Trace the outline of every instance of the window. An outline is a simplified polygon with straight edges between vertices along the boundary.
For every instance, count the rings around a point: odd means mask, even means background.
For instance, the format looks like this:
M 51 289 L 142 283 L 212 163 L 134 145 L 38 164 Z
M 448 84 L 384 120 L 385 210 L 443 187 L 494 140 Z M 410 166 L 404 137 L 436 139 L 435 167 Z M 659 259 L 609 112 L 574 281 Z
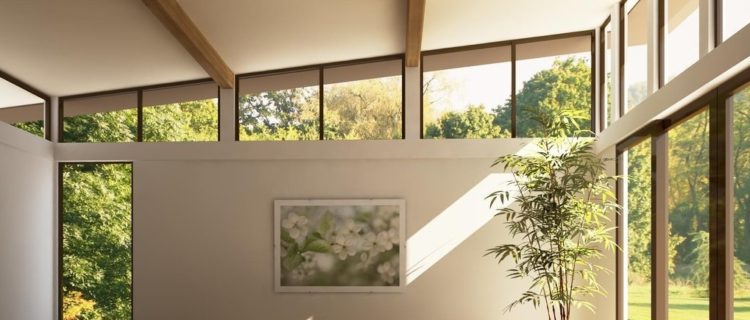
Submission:
M 721 20 L 722 40 L 726 40 L 736 33 L 750 22 L 750 1 L 744 0 L 719 0 L 721 3 L 721 12 L 722 16 Z
M 699 0 L 663 0 L 666 6 L 665 11 L 665 22 L 666 26 L 664 38 L 664 71 L 665 83 L 669 81 L 694 63 L 699 60 L 700 50 L 699 39 L 700 35 L 699 28 Z
M 733 240 L 734 254 L 732 265 L 733 269 L 734 315 L 734 320 L 750 319 L 750 186 L 750 86 L 746 86 L 737 91 L 726 101 L 731 120 L 730 140 L 731 156 L 728 160 L 733 162 L 728 166 L 732 172 L 726 176 L 731 177 L 734 181 L 730 181 L 732 185 L 733 202 L 728 207 L 732 221 L 734 239 Z
M 319 85 L 320 72 L 318 68 L 310 70 L 244 78 L 239 80 L 238 108 L 239 134 L 239 141 L 270 140 L 316 140 L 320 138 L 319 131 L 319 116 L 320 112 Z
M 274 140 L 378 140 L 403 138 L 403 58 L 399 56 L 372 59 L 336 64 L 330 64 L 239 76 L 237 107 L 237 139 L 241 141 Z
M 168 85 L 159 87 L 137 88 L 112 93 L 88 94 L 79 96 L 63 97 L 60 101 L 63 133 L 60 142 L 134 142 L 138 141 L 159 142 L 204 141 L 218 141 L 219 127 L 218 86 L 212 82 L 192 82 Z
M 366 63 L 324 68 L 324 82 L 323 91 L 324 139 L 329 140 L 362 140 L 399 139 L 403 138 L 403 59 Z
M 715 318 L 741 320 L 750 319 L 750 229 L 747 222 L 750 217 L 750 117 L 750 70 L 746 70 L 716 89 L 642 129 L 618 144 L 618 150 L 630 148 L 617 159 L 625 160 L 618 173 L 625 178 L 619 195 L 627 227 L 620 238 L 623 249 L 628 255 L 627 264 L 618 265 L 620 286 L 624 291 L 620 301 L 625 315 L 632 320 L 651 319 L 649 310 L 659 319 L 678 320 L 686 319 L 697 320 Z M 639 262 L 651 259 L 654 270 L 650 283 L 641 282 L 642 275 L 637 275 Z M 654 244 L 654 251 L 643 250 L 643 235 L 648 234 L 645 226 L 652 223 L 653 227 L 650 239 Z M 649 141 L 642 141 L 639 145 L 631 146 L 632 142 L 647 134 L 654 137 L 649 143 L 656 143 L 650 147 L 645 146 Z M 647 211 L 650 205 L 653 213 L 650 223 L 638 218 L 638 213 Z M 651 158 L 655 168 L 647 168 L 648 149 L 652 150 Z
M 4 122 L 14 126 L 27 132 L 43 138 L 46 137 L 45 125 L 46 105 L 46 97 L 40 97 L 0 77 L 0 122 Z
M 626 112 L 644 100 L 648 94 L 647 80 L 648 68 L 648 11 L 650 7 L 650 0 L 633 0 L 625 2 L 623 9 L 625 13 L 624 39 L 625 43 L 624 72 L 624 109 Z
M 60 281 L 60 301 L 64 319 L 132 319 L 132 165 L 121 163 L 90 163 L 82 164 L 62 163 L 60 167 L 61 187 L 60 191 L 61 203 L 59 220 L 61 224 Z
M 518 44 L 516 48 L 516 71 L 517 137 L 540 137 L 547 131 L 539 125 L 539 119 L 549 119 L 554 116 L 564 113 L 576 119 L 577 126 L 583 130 L 592 130 L 591 121 L 592 96 L 591 43 L 591 36 L 578 36 L 580 37 L 566 38 Z M 568 136 L 574 135 L 575 128 L 571 127 L 565 130 Z
M 511 46 L 498 47 L 440 54 L 427 55 L 423 56 L 423 99 L 422 104 L 423 134 L 424 138 L 490 138 L 511 137 L 511 98 L 512 82 Z
M 136 91 L 122 93 L 98 96 L 67 99 L 61 99 L 61 115 L 63 119 L 63 133 L 60 141 L 71 142 L 132 142 L 137 141 L 138 109 L 138 95 Z
M 614 114 L 612 99 L 613 88 L 612 73 L 612 42 L 613 38 L 612 31 L 612 25 L 609 18 L 600 29 L 600 46 L 601 58 L 599 59 L 600 63 L 601 80 L 600 92 L 601 96 L 600 103 L 602 112 L 600 113 L 601 121 L 600 120 L 602 130 L 610 126 L 613 120 L 613 112 Z
M 155 142 L 162 141 L 218 141 L 218 86 L 212 82 L 147 90 L 142 91 L 143 117 L 143 141 Z
M 668 311 L 669 319 L 687 319 L 698 320 L 709 319 L 708 297 L 709 265 L 709 170 L 709 140 L 708 111 L 703 111 L 674 127 L 668 131 L 668 200 L 667 204 L 669 229 L 668 234 L 669 307 Z
M 652 216 L 651 172 L 652 168 L 651 159 L 651 140 L 647 139 L 628 149 L 624 155 L 626 172 L 625 179 L 627 196 L 623 216 L 627 226 L 625 235 L 627 259 L 627 298 L 626 319 L 633 320 L 651 320 L 651 314 L 652 240 L 651 234 Z

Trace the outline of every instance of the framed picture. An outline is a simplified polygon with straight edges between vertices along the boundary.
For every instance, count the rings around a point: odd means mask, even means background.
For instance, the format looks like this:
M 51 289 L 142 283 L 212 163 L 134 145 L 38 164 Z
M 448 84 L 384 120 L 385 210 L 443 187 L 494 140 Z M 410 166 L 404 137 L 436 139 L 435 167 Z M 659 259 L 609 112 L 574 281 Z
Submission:
M 375 200 L 275 200 L 274 220 L 275 290 L 279 292 L 400 292 L 405 286 L 405 201 L 396 199 Z

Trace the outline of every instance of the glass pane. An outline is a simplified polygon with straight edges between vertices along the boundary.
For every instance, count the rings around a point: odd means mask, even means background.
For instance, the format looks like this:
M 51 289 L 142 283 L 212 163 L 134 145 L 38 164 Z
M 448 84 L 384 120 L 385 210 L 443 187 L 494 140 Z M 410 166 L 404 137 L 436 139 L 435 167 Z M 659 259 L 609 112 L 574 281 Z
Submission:
M 627 200 L 625 217 L 627 221 L 626 242 L 628 259 L 627 288 L 627 320 L 651 320 L 651 261 L 652 257 L 651 248 L 651 226 L 652 222 L 651 193 L 651 140 L 647 139 L 628 150 L 626 154 L 627 160 Z
M 359 140 L 402 139 L 402 89 L 401 60 L 376 63 L 371 65 L 360 65 L 334 68 L 325 70 L 324 101 L 324 138 L 328 140 Z
M 668 290 L 669 308 L 668 312 L 670 320 L 700 320 L 709 319 L 708 297 L 709 253 L 709 235 L 708 231 L 709 215 L 709 151 L 708 112 L 703 111 L 668 131 L 669 151 L 668 215 L 669 227 L 668 250 L 669 286 Z
M 495 48 L 424 57 L 424 70 L 423 79 L 423 118 L 425 138 L 498 138 L 511 136 L 511 74 L 510 47 Z M 433 67 L 448 59 L 453 60 L 457 58 L 479 59 L 487 50 L 493 50 L 487 54 L 495 58 L 477 62 L 489 62 L 485 64 L 460 65 L 437 69 Z M 462 53 L 465 57 L 451 57 Z
M 722 0 L 722 31 L 723 41 L 729 38 L 749 23 L 750 23 L 750 1 L 744 0 Z
M 240 80 L 239 111 L 240 141 L 297 140 L 319 140 L 319 76 L 319 69 L 309 71 L 259 77 Z
M 699 57 L 699 0 L 666 0 L 666 13 L 665 58 L 665 82 L 669 81 L 697 61 Z
M 64 117 L 64 142 L 133 142 L 137 140 L 137 108 L 128 109 L 90 114 L 71 117 Z
M 547 123 L 552 119 L 562 114 L 566 115 L 574 119 L 577 126 L 573 125 L 565 129 L 566 135 L 571 136 L 576 134 L 577 129 L 586 130 L 591 130 L 591 37 L 579 37 L 554 40 L 518 45 L 516 51 L 517 60 L 516 65 L 516 98 L 518 111 L 517 118 L 517 131 L 519 137 L 540 137 L 546 134 L 547 128 L 540 127 L 540 123 Z
M 611 125 L 614 113 L 612 99 L 613 86 L 612 75 L 612 42 L 613 38 L 612 29 L 612 23 L 610 22 L 603 28 L 601 36 L 603 40 L 604 49 L 602 53 L 603 57 L 602 64 L 604 79 L 603 78 L 604 85 L 602 88 L 602 92 L 604 99 L 602 99 L 602 106 L 604 111 L 601 115 L 606 117 L 604 128 L 608 127 Z
M 626 35 L 624 80 L 625 90 L 625 110 L 627 111 L 644 100 L 648 94 L 647 84 L 648 58 L 647 51 L 648 29 L 648 9 L 650 6 L 650 0 L 628 1 L 625 8 L 628 9 L 630 4 L 634 2 L 634 5 L 628 12 L 626 16 Z
M 126 93 L 77 99 L 63 100 L 63 141 L 68 142 L 132 142 L 137 141 L 137 111 L 138 101 L 136 92 L 128 92 Z
M 151 106 L 144 106 L 143 111 L 143 140 L 148 142 L 169 141 L 218 141 L 218 99 L 207 99 L 200 100 Z
M 750 221 L 750 86 L 730 97 L 728 103 L 731 108 L 732 125 L 731 134 L 733 152 L 731 157 L 733 174 L 733 206 L 729 209 L 733 209 L 734 247 L 734 260 L 733 265 L 734 275 L 734 320 L 750 320 L 750 226 L 747 225 Z
M 62 169 L 62 206 L 61 210 L 62 236 L 62 267 L 63 319 L 131 319 L 132 315 L 131 286 L 132 282 L 132 190 L 131 186 L 132 168 L 131 164 L 63 164 Z

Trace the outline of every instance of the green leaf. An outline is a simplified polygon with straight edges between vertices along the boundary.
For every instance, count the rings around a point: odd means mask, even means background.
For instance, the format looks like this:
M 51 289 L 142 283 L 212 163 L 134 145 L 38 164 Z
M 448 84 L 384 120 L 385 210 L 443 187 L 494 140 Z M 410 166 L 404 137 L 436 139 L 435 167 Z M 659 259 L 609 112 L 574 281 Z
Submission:
M 301 255 L 297 254 L 292 254 L 294 255 L 287 255 L 287 256 L 283 258 L 282 264 L 285 270 L 292 270 L 298 267 L 303 261 L 304 263 L 304 259 Z
M 327 234 L 332 228 L 333 222 L 333 216 L 329 213 L 331 212 L 326 212 L 323 217 L 320 224 L 319 229 L 319 233 L 323 235 Z
M 325 240 L 319 239 L 317 239 L 310 242 L 304 247 L 303 251 L 309 251 L 322 253 L 326 253 L 330 252 L 331 249 L 329 244 Z

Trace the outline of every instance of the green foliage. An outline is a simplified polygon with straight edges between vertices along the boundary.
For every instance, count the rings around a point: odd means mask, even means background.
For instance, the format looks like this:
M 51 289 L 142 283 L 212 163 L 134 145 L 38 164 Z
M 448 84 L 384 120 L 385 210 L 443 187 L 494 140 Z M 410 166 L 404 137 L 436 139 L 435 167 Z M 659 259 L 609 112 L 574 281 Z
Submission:
M 587 59 L 577 58 L 568 58 L 564 60 L 556 60 L 551 68 L 537 73 L 524 83 L 522 88 L 516 97 L 518 110 L 517 127 L 519 137 L 570 136 L 580 136 L 580 130 L 591 130 L 591 72 L 590 63 Z M 561 132 L 549 132 L 548 124 L 556 127 Z M 510 112 L 509 108 L 505 107 L 505 112 Z M 553 123 L 559 120 L 563 123 Z
M 651 277 L 651 237 L 650 233 L 651 225 L 651 144 L 649 139 L 628 150 L 627 156 L 628 174 L 627 186 L 628 194 L 628 209 L 627 214 L 628 230 L 644 232 L 629 232 L 627 249 L 628 259 L 629 280 L 641 282 L 649 281 Z
M 69 117 L 65 117 L 63 121 L 64 133 L 64 140 L 67 142 L 129 142 L 136 141 L 137 133 L 137 109 L 124 109 L 126 110 L 113 111 Z
M 144 141 L 154 142 L 165 141 L 218 141 L 218 107 L 216 99 L 201 100 L 154 106 L 144 107 L 143 112 L 144 123 L 143 136 Z
M 491 138 L 510 137 L 510 132 L 494 125 L 495 116 L 491 113 L 486 111 L 483 106 L 469 106 L 467 110 L 463 112 L 447 112 L 442 114 L 436 123 L 427 124 L 425 137 L 430 138 Z
M 389 77 L 387 78 L 373 79 L 329 85 L 325 88 L 324 102 L 325 108 L 324 112 L 325 120 L 324 137 L 329 140 L 355 140 L 402 139 L 402 77 Z
M 591 67 L 588 59 L 571 57 L 563 60 L 556 60 L 550 68 L 537 73 L 524 83 L 516 98 L 518 107 L 517 128 L 519 137 L 541 137 L 551 135 L 559 135 L 574 136 L 591 129 Z M 488 138 L 509 137 L 512 124 L 512 115 L 511 100 L 492 109 L 493 120 L 491 125 L 487 123 L 486 111 L 477 106 L 453 106 L 453 110 L 462 109 L 466 110 L 446 112 L 433 120 L 432 109 L 433 100 L 439 100 L 448 95 L 446 91 L 454 90 L 454 86 L 444 79 L 438 79 L 439 74 L 435 74 L 432 78 L 426 79 L 423 90 L 424 108 L 425 138 Z M 552 124 L 562 132 L 553 132 L 538 123 L 549 123 L 553 121 L 563 121 L 567 123 Z
M 617 247 L 610 234 L 613 228 L 608 228 L 609 217 L 620 211 L 611 187 L 615 182 L 615 178 L 606 174 L 604 161 L 591 151 L 592 139 L 570 138 L 558 136 L 547 136 L 537 142 L 537 151 L 529 155 L 510 154 L 497 159 L 493 165 L 502 165 L 505 171 L 511 170 L 515 180 L 509 184 L 514 191 L 500 190 L 488 195 L 492 205 L 498 200 L 504 204 L 511 202 L 511 194 L 515 195 L 516 207 L 501 207 L 496 215 L 505 216 L 508 232 L 519 242 L 500 245 L 488 250 L 487 254 L 495 257 L 499 262 L 510 260 L 514 265 L 508 272 L 509 277 L 531 279 L 531 285 L 521 297 L 508 306 L 509 310 L 521 304 L 530 303 L 537 307 L 543 304 L 550 319 L 569 320 L 574 307 L 595 308 L 585 299 L 596 294 L 605 294 L 597 280 L 597 273 L 607 271 L 604 267 L 594 264 L 594 260 L 603 257 L 602 250 L 613 250 Z M 572 122 L 550 116 L 543 126 L 545 132 L 556 133 L 566 132 L 565 126 Z M 568 113 L 559 113 L 555 117 L 567 117 Z
M 37 121 L 33 121 L 16 123 L 12 124 L 14 126 L 27 132 L 40 137 L 44 138 L 45 134 L 44 133 L 44 120 L 39 120 Z
M 246 95 L 240 97 L 239 117 L 240 121 L 240 140 L 314 140 L 318 139 L 319 106 L 318 87 L 307 87 L 294 89 L 264 92 L 256 95 Z
M 64 313 L 74 319 L 130 319 L 132 311 L 130 305 L 132 272 L 131 265 L 132 258 L 131 253 L 132 244 L 131 231 L 131 166 L 127 164 L 65 164 L 63 168 L 62 176 L 63 190 L 63 211 L 62 215 L 63 235 L 62 251 L 63 257 L 62 282 L 64 296 L 69 299 Z

